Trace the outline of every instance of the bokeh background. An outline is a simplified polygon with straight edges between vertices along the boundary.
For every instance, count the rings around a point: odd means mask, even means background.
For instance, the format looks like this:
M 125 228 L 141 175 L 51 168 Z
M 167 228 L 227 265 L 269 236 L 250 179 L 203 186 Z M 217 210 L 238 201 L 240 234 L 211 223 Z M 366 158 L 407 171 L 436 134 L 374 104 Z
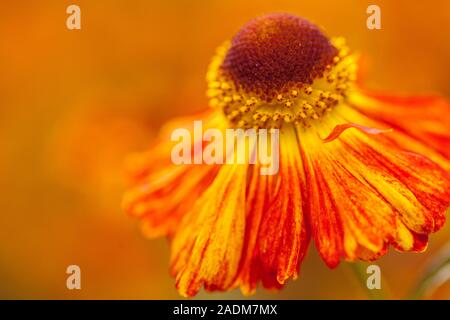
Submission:
M 290 12 L 307 18 L 320 25 L 331 36 L 344 35 L 352 48 L 364 54 L 368 72 L 366 83 L 371 89 L 401 92 L 435 93 L 450 97 L 450 0 L 415 1 L 401 0 L 239 0 L 89 1 L 1 1 L 0 7 L 0 298 L 79 299 L 153 299 L 180 298 L 168 273 L 168 247 L 165 239 L 149 240 L 142 237 L 137 223 L 120 210 L 121 195 L 126 183 L 123 167 L 125 155 L 148 147 L 162 124 L 174 116 L 192 113 L 206 107 L 204 74 L 212 53 L 221 42 L 232 37 L 242 24 L 255 16 L 276 11 Z M 312 247 L 302 267 L 300 279 L 289 283 L 284 291 L 276 293 L 259 290 L 253 298 L 282 299 L 362 299 L 367 297 L 347 263 L 328 271 Z M 450 239 L 450 228 L 448 223 L 446 228 L 432 237 L 429 251 L 424 254 L 398 254 L 393 251 L 378 262 L 394 299 L 405 297 L 425 271 L 432 258 Z M 366 29 L 366 9 L 369 4 L 378 4 L 382 10 L 382 31 Z M 82 273 L 82 290 L 66 290 L 66 267 L 71 264 L 80 265 Z M 81 7 L 82 30 L 69 31 L 66 27 L 66 7 L 73 3 Z M 245 298 L 236 290 L 228 293 L 199 293 L 198 298 Z M 450 285 L 446 284 L 428 294 L 427 298 L 450 298 Z

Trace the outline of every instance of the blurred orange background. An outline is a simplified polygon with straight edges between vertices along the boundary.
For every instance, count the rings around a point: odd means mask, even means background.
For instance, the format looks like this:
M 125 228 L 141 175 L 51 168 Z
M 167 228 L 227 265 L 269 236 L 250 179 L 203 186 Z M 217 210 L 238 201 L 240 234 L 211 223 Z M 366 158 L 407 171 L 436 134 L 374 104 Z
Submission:
M 168 247 L 165 239 L 147 240 L 141 234 L 137 223 L 120 210 L 121 195 L 127 183 L 122 164 L 127 153 L 147 149 L 163 122 L 175 116 L 192 113 L 206 107 L 204 75 L 211 56 L 218 45 L 230 38 L 248 20 L 264 13 L 284 11 L 303 16 L 318 24 L 331 36 L 346 36 L 349 46 L 365 55 L 368 67 L 366 84 L 373 89 L 401 92 L 450 94 L 450 2 L 446 0 L 415 1 L 399 0 L 352 1 L 310 0 L 187 1 L 183 0 L 149 1 L 3 1 L 0 5 L 0 183 L 0 299 L 45 299 L 175 299 L 180 298 L 168 273 Z M 361 299 L 367 297 L 347 264 L 343 263 L 335 270 L 328 270 L 312 247 L 302 267 L 300 279 L 290 282 L 282 292 L 276 293 L 260 290 L 252 298 L 281 299 Z M 398 254 L 393 251 L 378 262 L 394 299 L 405 297 L 420 277 L 432 254 L 450 240 L 450 227 L 448 223 L 444 230 L 432 236 L 429 250 L 423 254 Z M 366 25 L 366 9 L 369 4 L 378 4 L 382 11 L 382 30 L 367 30 Z M 66 289 L 66 269 L 71 263 L 81 266 L 82 290 Z M 81 30 L 67 30 L 66 25 L 66 7 L 73 3 L 81 7 Z M 245 298 L 236 290 L 228 293 L 200 293 L 196 298 Z M 450 298 L 450 285 L 446 284 L 428 298 Z

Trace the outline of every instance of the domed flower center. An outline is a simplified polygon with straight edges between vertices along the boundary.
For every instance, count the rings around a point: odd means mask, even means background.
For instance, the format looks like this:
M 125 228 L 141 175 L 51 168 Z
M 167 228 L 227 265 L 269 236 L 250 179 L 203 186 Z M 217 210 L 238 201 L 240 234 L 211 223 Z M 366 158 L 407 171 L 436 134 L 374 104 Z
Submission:
M 337 54 L 337 50 L 316 26 L 305 20 L 288 14 L 276 14 L 259 18 L 251 21 L 241 29 L 233 39 L 221 67 L 224 73 L 230 77 L 236 86 L 241 88 L 247 92 L 251 92 L 266 100 L 272 100 L 278 94 L 286 91 L 294 86 L 301 84 L 311 84 L 316 77 L 320 77 Z
M 208 84 L 208 95 L 211 99 L 210 104 L 214 107 L 221 107 L 226 115 L 236 127 L 272 127 L 279 128 L 284 123 L 294 122 L 307 125 L 308 119 L 318 119 L 344 96 L 348 83 L 354 76 L 354 63 L 341 39 L 332 42 L 314 25 L 304 19 L 286 14 L 271 14 L 251 21 L 243 27 L 231 41 L 220 47 L 210 66 L 207 76 Z

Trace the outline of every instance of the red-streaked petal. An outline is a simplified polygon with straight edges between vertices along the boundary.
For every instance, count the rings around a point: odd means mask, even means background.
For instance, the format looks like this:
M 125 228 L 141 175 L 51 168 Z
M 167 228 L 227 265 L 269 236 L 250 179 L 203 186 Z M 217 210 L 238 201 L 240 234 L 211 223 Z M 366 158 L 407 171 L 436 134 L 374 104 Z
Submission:
M 259 248 L 262 272 L 269 277 L 263 280 L 263 286 L 272 287 L 276 280 L 279 284 L 284 284 L 289 277 L 296 277 L 301 262 L 306 252 L 309 242 L 309 233 L 306 226 L 303 206 L 304 174 L 295 131 L 288 127 L 280 136 L 280 169 L 276 194 L 266 213 L 262 217 L 259 240 Z
M 196 200 L 207 188 L 217 174 L 219 166 L 202 164 L 196 165 L 176 165 L 171 162 L 171 150 L 176 143 L 169 140 L 172 130 L 183 128 L 192 131 L 192 123 L 198 117 L 202 121 L 204 130 L 213 127 L 223 129 L 224 124 L 216 114 L 206 113 L 199 116 L 175 120 L 167 124 L 161 131 L 161 136 L 158 143 L 149 152 L 133 155 L 128 159 L 127 168 L 132 181 L 132 186 L 125 192 L 122 202 L 123 208 L 130 214 L 141 219 L 144 232 L 147 236 L 152 237 L 171 235 L 175 232 L 177 225 L 185 213 L 187 207 L 193 206 Z M 202 137 L 194 137 L 191 141 L 191 150 L 196 145 L 201 144 L 200 153 L 206 145 L 202 141 Z
M 344 134 L 338 139 L 345 144 L 343 150 L 352 155 L 357 159 L 356 163 L 362 164 L 364 169 L 360 174 L 402 214 L 402 221 L 412 230 L 421 234 L 433 232 L 441 228 L 445 220 L 445 211 L 449 204 L 450 195 L 449 174 L 436 163 L 424 156 L 410 151 L 418 147 L 413 143 L 412 147 L 407 143 L 399 145 L 398 134 L 397 130 L 387 135 L 369 136 L 357 131 L 352 134 Z M 354 110 L 343 107 L 333 121 L 338 122 L 346 121 L 368 123 L 372 126 L 374 122 Z M 328 129 L 334 125 L 328 122 Z M 440 158 L 443 162 L 449 164 L 447 160 Z
M 435 163 L 426 157 L 411 151 L 419 148 L 416 143 L 411 145 L 404 134 L 394 130 L 393 134 L 373 136 L 369 136 L 360 132 L 355 132 L 342 135 L 339 140 L 345 144 L 344 149 L 348 154 L 352 154 L 366 169 L 361 171 L 361 175 L 385 198 L 401 213 L 403 222 L 412 230 L 420 234 L 434 232 L 441 228 L 445 220 L 445 210 L 449 206 L 450 196 L 449 174 L 439 164 L 449 165 L 449 161 L 441 157 L 436 158 L 437 154 L 431 150 L 430 154 L 440 161 Z M 379 124 L 352 109 L 342 106 L 333 122 L 340 122 L 345 121 L 366 123 L 371 126 Z M 332 127 L 334 123 L 328 122 L 328 128 Z
M 245 224 L 245 194 L 247 165 L 223 165 L 214 181 L 208 189 L 184 217 L 173 238 L 171 245 L 172 254 L 171 259 L 171 265 L 172 273 L 176 275 L 177 288 L 183 296 L 194 296 L 204 284 L 206 290 L 226 290 L 231 288 L 238 271 L 244 238 Z
M 154 173 L 126 192 L 123 198 L 123 208 L 132 215 L 138 217 L 142 220 L 142 227 L 146 236 L 151 237 L 155 237 L 173 234 L 180 220 L 185 213 L 187 207 L 191 207 L 195 202 L 196 198 L 200 196 L 213 180 L 216 175 L 218 170 L 218 166 L 192 165 L 178 166 L 170 165 L 164 169 Z
M 389 139 L 390 135 L 372 135 L 354 130 L 342 132 L 336 140 L 326 144 L 320 143 L 316 135 L 303 133 L 302 147 L 309 193 L 308 197 L 310 208 L 309 212 L 313 237 L 322 257 L 330 267 L 336 266 L 340 258 L 372 260 L 386 252 L 386 244 L 391 243 L 398 249 L 404 251 L 422 251 L 426 246 L 426 235 L 439 229 L 445 221 L 444 212 L 450 202 L 450 181 L 444 170 L 426 158 L 411 152 L 404 151 Z M 349 112 L 341 112 L 339 117 L 332 117 L 316 127 L 319 136 L 325 136 L 340 123 L 355 123 L 355 118 Z
M 445 169 L 450 170 L 448 163 L 450 159 L 450 102 L 444 98 L 433 96 L 421 96 L 405 97 L 382 94 L 377 94 L 367 91 L 362 94 L 356 94 L 352 95 L 350 100 L 353 107 L 363 114 L 383 125 L 391 128 L 400 133 L 392 138 L 397 140 L 399 145 L 409 144 L 412 150 L 423 154 L 443 165 Z M 439 160 L 442 157 L 447 159 L 447 163 Z M 433 151 L 438 154 L 433 155 Z M 411 140 L 410 144 L 407 140 Z
M 379 256 L 385 252 L 385 242 L 393 238 L 396 231 L 395 220 L 395 213 L 391 206 L 369 186 L 355 176 L 352 168 L 347 168 L 347 159 L 338 154 L 334 148 L 328 144 L 320 146 L 322 140 L 312 138 L 304 139 L 302 145 L 308 189 L 309 219 L 311 223 L 312 235 L 319 253 L 329 267 L 335 267 L 342 258 L 349 260 L 364 259 L 368 257 Z
M 246 226 L 242 259 L 240 265 L 240 273 L 236 281 L 241 287 L 242 292 L 247 295 L 255 292 L 258 281 L 262 278 L 258 247 L 261 221 L 264 214 L 267 210 L 269 203 L 269 181 L 273 177 L 259 174 L 261 167 L 258 165 L 249 166 L 249 176 L 246 194 Z
M 356 134 L 352 137 L 348 137 L 348 141 L 344 139 L 348 152 L 355 156 L 361 164 L 370 169 L 360 172 L 369 184 L 387 199 L 392 206 L 398 210 L 402 217 L 402 221 L 406 224 L 408 228 L 418 233 L 425 234 L 439 230 L 445 221 L 445 212 L 450 202 L 450 181 L 448 175 L 437 165 L 421 155 L 396 149 L 394 146 L 382 140 Z

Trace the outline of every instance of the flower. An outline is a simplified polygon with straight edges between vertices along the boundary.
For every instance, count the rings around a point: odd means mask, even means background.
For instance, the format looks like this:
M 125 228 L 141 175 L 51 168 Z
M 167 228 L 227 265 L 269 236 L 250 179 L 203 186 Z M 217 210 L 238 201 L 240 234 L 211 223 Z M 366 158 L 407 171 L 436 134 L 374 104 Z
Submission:
M 210 65 L 207 75 L 210 109 L 202 115 L 173 122 L 163 130 L 161 141 L 148 152 L 133 157 L 129 164 L 133 184 L 124 196 L 123 205 L 130 214 L 141 219 L 145 233 L 150 237 L 169 236 L 171 248 L 171 272 L 176 278 L 176 286 L 182 295 L 193 296 L 204 286 L 206 290 L 226 290 L 239 286 L 245 294 L 253 293 L 259 281 L 266 288 L 281 288 L 289 278 L 296 278 L 312 238 L 321 257 L 330 268 L 336 267 L 341 260 L 375 260 L 386 253 L 390 245 L 400 251 L 423 252 L 426 248 L 429 234 L 438 231 L 444 224 L 446 210 L 450 202 L 450 104 L 440 97 L 400 97 L 369 92 L 358 83 L 356 55 L 348 48 L 342 38 L 328 39 L 317 27 L 306 20 L 289 14 L 271 14 L 253 20 L 243 27 L 232 40 L 219 48 Z M 276 176 L 260 175 L 259 164 L 173 165 L 170 160 L 172 143 L 162 137 L 173 129 L 185 126 L 194 119 L 202 119 L 206 128 L 279 128 L 280 171 Z M 205 141 L 198 140 L 191 143 L 205 147 Z

